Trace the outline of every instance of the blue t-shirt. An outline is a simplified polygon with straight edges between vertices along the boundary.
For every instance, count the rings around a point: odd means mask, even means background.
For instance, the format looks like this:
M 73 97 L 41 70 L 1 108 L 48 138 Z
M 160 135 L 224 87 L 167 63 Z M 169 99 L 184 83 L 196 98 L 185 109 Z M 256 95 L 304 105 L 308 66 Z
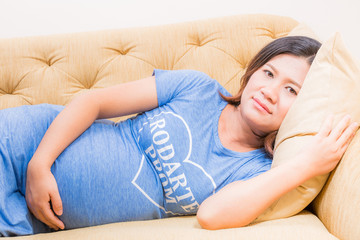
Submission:
M 263 149 L 242 153 L 227 149 L 221 144 L 218 134 L 218 123 L 221 112 L 227 104 L 219 95 L 219 91 L 225 95 L 230 95 L 218 82 L 201 72 L 189 70 L 168 71 L 154 70 L 159 107 L 122 122 L 115 123 L 108 120 L 97 120 L 62 152 L 55 161 L 51 169 L 57 183 L 63 206 L 63 214 L 59 217 L 68 229 L 84 227 L 116 222 L 161 218 L 189 214 L 195 214 L 200 204 L 207 198 L 229 183 L 238 180 L 246 180 L 270 169 L 271 161 Z M 28 210 L 25 199 L 27 165 L 48 128 L 57 115 L 63 110 L 63 106 L 44 104 L 5 109 L 0 111 L 0 195 L 0 235 L 7 236 L 15 234 L 21 235 L 51 231 L 45 225 L 36 219 Z
M 242 153 L 233 151 L 224 147 L 219 139 L 218 130 L 218 123 L 221 112 L 228 103 L 220 97 L 219 92 L 225 95 L 230 95 L 218 82 L 202 72 L 190 70 L 180 70 L 174 71 L 154 70 L 159 108 L 143 113 L 132 120 L 132 127 L 133 133 L 144 156 L 144 160 L 149 162 L 153 168 L 155 173 L 160 180 L 163 189 L 164 205 L 159 207 L 169 215 L 176 214 L 188 214 L 195 213 L 202 201 L 229 183 L 238 180 L 246 180 L 256 176 L 270 169 L 271 160 L 263 149 Z M 142 181 L 135 181 L 136 186 L 150 199 L 152 198 L 152 190 Z

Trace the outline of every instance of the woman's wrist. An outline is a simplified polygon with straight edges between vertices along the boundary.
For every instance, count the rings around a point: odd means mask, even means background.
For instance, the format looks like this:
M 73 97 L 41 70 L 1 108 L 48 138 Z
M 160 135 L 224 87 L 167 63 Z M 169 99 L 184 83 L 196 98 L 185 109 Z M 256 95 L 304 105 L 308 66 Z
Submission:
M 295 177 L 301 182 L 300 184 L 318 175 L 314 171 L 314 167 L 310 165 L 310 161 L 308 161 L 311 156 L 306 156 L 306 154 L 298 154 L 293 160 L 288 162 L 287 166 L 294 176 Z
M 33 157 L 29 162 L 28 165 L 28 171 L 34 171 L 39 172 L 44 170 L 46 171 L 50 171 L 51 167 L 53 163 L 53 161 L 48 160 L 48 161 L 42 158 Z

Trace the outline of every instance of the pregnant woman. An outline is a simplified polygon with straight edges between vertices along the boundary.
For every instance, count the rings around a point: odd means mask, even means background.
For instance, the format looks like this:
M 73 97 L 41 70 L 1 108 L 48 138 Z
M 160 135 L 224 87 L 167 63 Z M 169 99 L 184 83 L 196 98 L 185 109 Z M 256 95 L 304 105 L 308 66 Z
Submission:
M 197 214 L 200 224 L 205 228 L 214 229 L 243 226 L 251 222 L 277 198 L 299 185 L 308 178 L 328 172 L 336 166 L 358 126 L 346 117 L 332 129 L 330 118 L 325 122 L 311 145 L 296 155 L 291 163 L 270 170 L 273 142 L 281 123 L 300 90 L 306 75 L 320 45 L 316 40 L 304 37 L 285 37 L 272 42 L 260 51 L 250 63 L 242 80 L 242 87 L 237 95 L 232 96 L 215 80 L 203 73 L 191 70 L 179 70 L 175 71 L 155 70 L 152 77 L 103 89 L 93 90 L 76 98 L 67 107 L 45 104 L 4 109 L 0 114 L 0 236 L 24 235 L 63 229 L 71 229 L 115 222 L 161 218 L 192 214 Z M 135 117 L 116 123 L 103 119 L 138 113 Z M 335 145 L 340 147 L 335 153 L 331 150 Z

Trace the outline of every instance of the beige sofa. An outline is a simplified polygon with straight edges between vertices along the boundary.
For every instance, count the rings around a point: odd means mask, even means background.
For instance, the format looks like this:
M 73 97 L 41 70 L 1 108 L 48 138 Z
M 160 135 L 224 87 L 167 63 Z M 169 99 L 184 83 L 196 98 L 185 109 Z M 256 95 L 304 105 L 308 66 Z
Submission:
M 216 79 L 232 93 L 236 93 L 239 87 L 239 80 L 252 56 L 264 45 L 274 39 L 288 35 L 299 23 L 292 18 L 257 14 L 226 17 L 215 19 L 161 26 L 45 36 L 0 40 L 0 109 L 27 104 L 50 103 L 64 105 L 68 104 L 74 96 L 89 89 L 101 88 L 150 76 L 154 68 L 163 69 L 194 69 L 202 71 Z M 253 224 L 247 227 L 214 231 L 202 230 L 194 216 L 135 222 L 117 223 L 94 227 L 21 237 L 18 239 L 305 239 L 360 239 L 360 225 L 357 219 L 360 209 L 359 205 L 360 193 L 359 183 L 360 165 L 340 165 L 331 175 L 325 187 L 309 208 L 292 217 Z

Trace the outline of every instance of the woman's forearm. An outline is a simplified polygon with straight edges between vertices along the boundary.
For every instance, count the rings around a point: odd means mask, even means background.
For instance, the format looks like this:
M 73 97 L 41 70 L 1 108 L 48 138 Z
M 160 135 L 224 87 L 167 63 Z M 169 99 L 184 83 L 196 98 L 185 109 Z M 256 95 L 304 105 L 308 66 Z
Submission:
M 110 118 L 128 115 L 146 111 L 158 107 L 156 90 L 155 77 L 146 78 L 101 89 L 92 90 L 76 98 L 62 111 L 58 115 L 48 129 L 29 164 L 31 165 L 38 161 L 50 168 L 55 160 L 64 150 L 68 146 L 88 128 L 89 128 L 94 121 L 99 118 Z
M 246 181 L 237 181 L 228 185 L 215 194 L 204 201 L 200 206 L 197 217 L 199 222 L 203 228 L 210 229 L 219 229 L 245 226 L 250 223 L 271 205 L 275 201 L 283 195 L 298 186 L 309 178 L 307 174 L 294 165 L 286 164 L 272 169 L 256 177 Z
M 44 136 L 31 160 L 30 164 L 36 162 L 50 169 L 55 160 L 64 150 L 68 146 L 88 128 L 97 118 L 99 111 L 99 105 L 93 100 L 89 94 L 85 94 L 76 98 L 65 108 L 58 115 L 51 124 Z

